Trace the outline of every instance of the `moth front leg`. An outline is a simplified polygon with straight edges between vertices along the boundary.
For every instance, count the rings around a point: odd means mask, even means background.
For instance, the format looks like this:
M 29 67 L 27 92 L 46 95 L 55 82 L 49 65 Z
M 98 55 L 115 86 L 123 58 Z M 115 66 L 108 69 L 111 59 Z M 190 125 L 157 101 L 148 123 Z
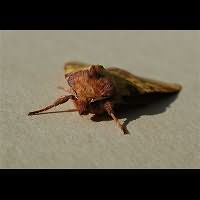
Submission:
M 74 100 L 76 98 L 72 95 L 67 95 L 69 96 L 62 96 L 58 98 L 55 102 L 41 109 L 34 111 L 28 113 L 28 115 L 33 115 L 41 112 L 46 111 L 50 109 L 66 102 L 70 99 Z
M 104 104 L 104 108 L 107 112 L 112 118 L 120 129 L 122 130 L 124 134 L 128 134 L 129 133 L 127 129 L 125 129 L 127 128 L 122 125 L 124 124 L 121 124 L 120 120 L 116 117 L 114 113 L 113 106 L 112 102 L 109 101 Z

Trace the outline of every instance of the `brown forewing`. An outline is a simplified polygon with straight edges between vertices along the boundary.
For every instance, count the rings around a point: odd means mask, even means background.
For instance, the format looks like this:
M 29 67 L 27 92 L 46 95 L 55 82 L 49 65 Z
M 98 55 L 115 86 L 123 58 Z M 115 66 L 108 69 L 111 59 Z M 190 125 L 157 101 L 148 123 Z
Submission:
M 126 80 L 135 88 L 142 94 L 147 93 L 175 93 L 180 91 L 182 87 L 181 86 L 181 85 L 174 83 L 168 83 L 156 80 L 154 80 L 137 76 L 128 72 L 125 70 L 118 68 L 114 67 L 111 67 L 107 68 L 108 71 L 116 76 Z

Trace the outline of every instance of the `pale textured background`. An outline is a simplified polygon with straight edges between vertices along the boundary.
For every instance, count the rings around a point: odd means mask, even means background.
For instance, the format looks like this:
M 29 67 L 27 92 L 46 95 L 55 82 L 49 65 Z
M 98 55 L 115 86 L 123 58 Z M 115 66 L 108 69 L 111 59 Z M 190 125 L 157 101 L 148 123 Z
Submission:
M 0 95 L 0 168 L 6 168 L 200 168 L 200 162 L 200 57 L 200 31 L 195 31 L 0 31 L 0 74 L 1 78 Z M 63 68 L 63 63 L 70 60 L 77 60 L 95 64 L 112 65 L 119 66 L 139 75 L 182 84 L 184 89 L 166 110 L 165 107 L 171 100 L 162 101 L 151 106 L 134 110 L 124 120 L 131 134 L 124 137 L 112 121 L 93 122 L 87 117 L 81 117 L 76 113 L 64 113 L 44 115 L 29 117 L 25 114 L 31 111 L 49 103 L 57 97 L 64 93 L 55 88 L 64 83 Z M 72 107 L 72 103 L 67 103 L 53 110 L 64 110 Z

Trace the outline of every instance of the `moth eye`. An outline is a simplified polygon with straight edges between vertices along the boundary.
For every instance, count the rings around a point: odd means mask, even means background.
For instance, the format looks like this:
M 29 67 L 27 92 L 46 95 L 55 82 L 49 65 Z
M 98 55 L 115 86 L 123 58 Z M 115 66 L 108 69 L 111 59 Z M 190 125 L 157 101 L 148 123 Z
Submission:
M 92 98 L 89 102 L 90 105 L 94 105 L 98 103 L 98 100 L 94 98 Z
M 95 100 L 93 97 L 90 101 L 90 103 L 93 103 Z

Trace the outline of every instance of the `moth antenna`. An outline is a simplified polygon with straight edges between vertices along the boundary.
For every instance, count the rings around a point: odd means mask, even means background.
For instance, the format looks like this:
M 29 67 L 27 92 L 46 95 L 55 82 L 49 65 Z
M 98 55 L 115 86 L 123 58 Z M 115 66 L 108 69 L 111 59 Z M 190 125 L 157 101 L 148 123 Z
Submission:
M 67 95 L 69 96 L 62 96 L 58 98 L 55 102 L 41 109 L 33 111 L 28 113 L 28 115 L 32 115 L 45 111 L 57 106 L 66 102 L 70 99 L 74 100 L 76 98 L 72 95 Z
M 69 109 L 67 110 L 57 111 L 45 112 L 35 113 L 35 115 L 42 115 L 45 114 L 43 115 L 48 114 L 54 114 L 68 112 L 76 112 L 79 110 L 75 109 Z

